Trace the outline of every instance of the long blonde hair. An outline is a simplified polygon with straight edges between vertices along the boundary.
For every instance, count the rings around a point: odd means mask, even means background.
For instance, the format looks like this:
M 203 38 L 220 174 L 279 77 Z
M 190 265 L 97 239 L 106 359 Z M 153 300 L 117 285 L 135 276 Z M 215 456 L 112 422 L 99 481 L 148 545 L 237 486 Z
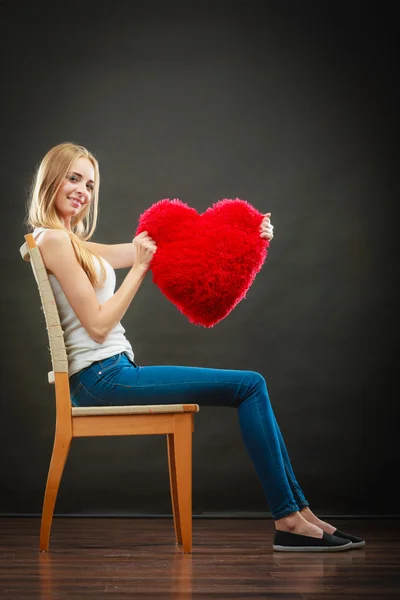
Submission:
M 82 146 L 67 142 L 54 147 L 45 155 L 38 168 L 32 186 L 28 206 L 26 224 L 32 228 L 37 227 L 60 229 L 67 232 L 70 237 L 77 259 L 94 287 L 104 281 L 106 274 L 103 262 L 100 257 L 81 243 L 91 237 L 96 227 L 98 214 L 99 174 L 98 162 L 91 152 Z M 58 191 L 74 161 L 82 157 L 87 158 L 92 164 L 95 172 L 94 181 L 94 187 L 91 200 L 79 214 L 71 219 L 71 232 L 66 228 L 56 212 L 55 201 Z M 100 277 L 94 265 L 93 256 L 99 259 L 101 270 Z

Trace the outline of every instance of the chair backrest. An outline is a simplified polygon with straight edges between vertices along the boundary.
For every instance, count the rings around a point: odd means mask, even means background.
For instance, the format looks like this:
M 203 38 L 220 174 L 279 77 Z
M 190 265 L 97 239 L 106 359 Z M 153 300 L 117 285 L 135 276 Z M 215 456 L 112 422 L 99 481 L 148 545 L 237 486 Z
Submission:
M 55 373 L 68 373 L 68 360 L 64 340 L 63 331 L 61 325 L 58 311 L 46 268 L 39 249 L 32 234 L 28 234 L 24 236 L 26 241 L 20 249 L 21 255 L 23 259 L 30 262 L 38 287 L 42 304 L 42 309 L 44 313 L 50 347 L 50 351 L 53 370 L 48 375 L 49 383 L 55 383 Z

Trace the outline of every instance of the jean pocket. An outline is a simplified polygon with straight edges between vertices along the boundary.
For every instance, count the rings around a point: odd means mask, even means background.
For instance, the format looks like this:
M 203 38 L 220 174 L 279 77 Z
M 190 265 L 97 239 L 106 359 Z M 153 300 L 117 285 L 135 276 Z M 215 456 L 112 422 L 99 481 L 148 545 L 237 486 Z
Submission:
M 76 389 L 74 391 L 73 396 L 71 393 L 71 401 L 74 407 L 79 407 L 102 406 L 112 406 L 112 402 L 108 400 L 98 398 L 98 397 L 93 394 L 80 382 Z
M 70 389 L 70 399 L 73 406 L 78 406 L 75 401 L 75 398 L 79 392 L 82 386 L 82 385 L 79 381 L 75 386 L 73 390 Z

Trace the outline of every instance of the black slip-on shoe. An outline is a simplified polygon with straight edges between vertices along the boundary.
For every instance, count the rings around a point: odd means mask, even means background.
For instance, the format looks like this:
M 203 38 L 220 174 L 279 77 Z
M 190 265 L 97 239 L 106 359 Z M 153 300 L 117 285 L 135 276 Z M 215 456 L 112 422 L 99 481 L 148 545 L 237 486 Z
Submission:
M 349 534 L 343 532 L 337 529 L 336 529 L 332 535 L 336 537 L 339 537 L 352 542 L 352 546 L 353 548 L 357 548 L 365 546 L 365 540 L 359 537 Z
M 274 538 L 273 549 L 275 551 L 304 552 L 331 552 L 348 550 L 353 547 L 351 541 L 323 532 L 323 538 L 316 538 L 279 530 L 276 530 Z

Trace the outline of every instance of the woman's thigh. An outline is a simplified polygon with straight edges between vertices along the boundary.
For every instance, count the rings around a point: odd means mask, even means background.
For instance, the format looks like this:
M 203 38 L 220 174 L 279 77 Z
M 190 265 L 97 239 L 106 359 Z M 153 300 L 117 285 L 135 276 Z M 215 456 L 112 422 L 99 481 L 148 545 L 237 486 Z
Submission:
M 78 406 L 101 405 L 136 405 L 155 404 L 196 403 L 203 406 L 238 406 L 263 379 L 260 374 L 250 371 L 205 368 L 182 366 L 135 366 L 124 355 L 120 360 L 110 363 L 95 363 L 83 371 L 75 381 L 74 389 L 71 389 L 71 398 L 74 405 Z

